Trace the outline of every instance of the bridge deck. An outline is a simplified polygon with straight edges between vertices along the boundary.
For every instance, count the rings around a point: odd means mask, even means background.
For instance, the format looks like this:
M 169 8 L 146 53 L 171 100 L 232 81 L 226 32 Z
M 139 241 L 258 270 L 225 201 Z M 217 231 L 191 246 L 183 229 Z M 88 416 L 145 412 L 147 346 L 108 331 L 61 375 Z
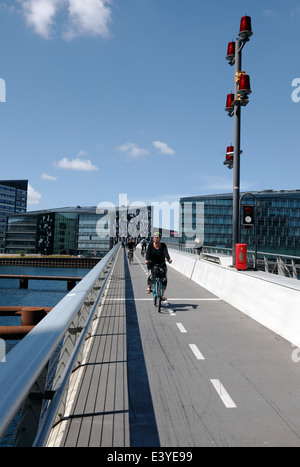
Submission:
M 138 249 L 133 263 L 129 268 L 122 249 L 119 254 L 105 299 L 100 308 L 93 335 L 88 341 L 87 357 L 74 375 L 69 408 L 64 420 L 53 433 L 49 445 L 74 446 L 129 447 L 157 446 L 168 447 L 223 446 L 300 446 L 300 378 L 299 365 L 292 360 L 293 347 L 286 341 L 249 318 L 169 267 L 168 303 L 160 314 L 154 309 L 151 297 L 146 294 L 146 270 Z

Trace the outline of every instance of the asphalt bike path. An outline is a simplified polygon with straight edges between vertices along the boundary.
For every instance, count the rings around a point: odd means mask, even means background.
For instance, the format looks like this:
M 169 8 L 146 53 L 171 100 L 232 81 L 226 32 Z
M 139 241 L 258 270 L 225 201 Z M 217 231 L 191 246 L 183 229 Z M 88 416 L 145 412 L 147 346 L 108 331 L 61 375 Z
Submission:
M 168 265 L 167 303 L 163 304 L 161 313 L 154 307 L 152 295 L 146 294 L 148 270 L 138 248 L 134 254 L 133 263 L 128 268 L 130 279 L 130 289 L 125 298 L 135 306 L 159 438 L 160 446 L 171 447 L 219 446 L 300 446 L 300 366 L 291 359 L 294 346 L 188 279 Z

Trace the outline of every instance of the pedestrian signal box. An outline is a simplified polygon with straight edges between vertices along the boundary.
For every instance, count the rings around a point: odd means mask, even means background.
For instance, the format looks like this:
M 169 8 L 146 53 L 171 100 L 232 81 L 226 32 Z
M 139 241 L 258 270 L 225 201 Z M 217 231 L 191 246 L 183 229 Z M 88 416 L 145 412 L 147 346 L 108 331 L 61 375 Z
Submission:
M 246 270 L 247 268 L 247 244 L 237 244 L 235 245 L 236 249 L 235 254 L 236 252 L 235 261 L 235 266 L 237 270 Z

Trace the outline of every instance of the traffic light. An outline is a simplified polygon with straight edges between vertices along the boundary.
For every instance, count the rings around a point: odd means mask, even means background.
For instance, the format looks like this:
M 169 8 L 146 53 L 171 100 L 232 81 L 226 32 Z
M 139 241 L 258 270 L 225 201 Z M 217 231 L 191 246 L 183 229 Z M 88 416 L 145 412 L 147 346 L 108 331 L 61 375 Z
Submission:
M 250 226 L 250 227 L 254 225 L 254 206 L 252 205 L 244 205 L 243 207 L 243 211 L 242 222 L 244 226 Z

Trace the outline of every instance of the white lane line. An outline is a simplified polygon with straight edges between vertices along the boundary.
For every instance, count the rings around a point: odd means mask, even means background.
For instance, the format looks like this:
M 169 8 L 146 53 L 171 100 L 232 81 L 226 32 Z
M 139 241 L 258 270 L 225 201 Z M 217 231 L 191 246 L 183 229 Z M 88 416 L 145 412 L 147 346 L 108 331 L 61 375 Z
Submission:
M 123 297 L 125 298 L 108 298 L 107 301 L 153 301 L 153 299 L 152 297 L 148 298 L 143 298 L 125 297 L 127 298 Z
M 209 380 L 211 381 L 216 390 L 224 404 L 227 408 L 235 408 L 237 407 L 233 400 L 231 398 L 228 393 L 224 387 L 218 379 L 213 379 Z
M 223 299 L 219 298 L 190 298 L 184 297 L 186 298 L 168 298 L 168 300 L 173 301 L 185 301 L 189 300 L 194 301 L 220 301 Z
M 176 323 L 180 331 L 180 332 L 185 333 L 187 333 L 187 331 L 181 323 Z
M 190 347 L 195 356 L 198 360 L 205 360 L 204 356 L 202 354 L 198 348 L 197 345 L 193 344 L 189 344 Z
M 204 300 L 202 301 L 209 300 L 222 300 L 220 299 L 202 299 L 184 298 L 168 298 L 168 302 L 171 301 L 176 301 L 176 300 L 181 301 L 190 300 L 195 301 Z M 113 301 L 130 300 L 148 300 L 150 299 L 148 298 L 133 298 L 135 297 L 129 298 L 112 298 L 114 297 L 107 299 Z M 150 298 L 152 301 L 153 299 L 152 297 L 152 299 Z

